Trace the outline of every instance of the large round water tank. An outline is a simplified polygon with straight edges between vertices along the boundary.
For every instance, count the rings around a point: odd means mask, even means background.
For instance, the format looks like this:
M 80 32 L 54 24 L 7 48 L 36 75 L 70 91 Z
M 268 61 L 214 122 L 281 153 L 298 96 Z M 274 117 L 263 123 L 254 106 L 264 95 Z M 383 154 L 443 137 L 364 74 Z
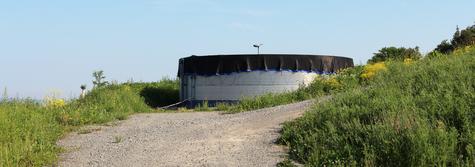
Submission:
M 277 93 L 295 90 L 302 86 L 309 84 L 316 76 L 334 73 L 341 69 L 353 66 L 353 60 L 349 58 L 333 56 L 309 55 L 285 54 L 261 54 L 255 55 L 248 54 L 244 55 L 222 55 L 192 56 L 180 59 L 178 76 L 180 79 L 180 99 L 188 102 L 189 107 L 207 100 L 210 105 L 219 102 L 235 102 L 245 97 L 251 97 L 261 95 L 267 93 Z

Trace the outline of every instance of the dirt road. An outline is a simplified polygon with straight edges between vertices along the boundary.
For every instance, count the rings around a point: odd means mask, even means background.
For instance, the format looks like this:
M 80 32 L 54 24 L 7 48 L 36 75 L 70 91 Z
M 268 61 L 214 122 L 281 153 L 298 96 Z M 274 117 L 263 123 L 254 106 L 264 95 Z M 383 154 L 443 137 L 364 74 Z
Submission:
M 282 146 L 274 144 L 279 135 L 279 131 L 283 122 L 296 118 L 306 110 L 313 102 L 308 101 L 298 103 L 236 114 L 224 114 L 217 112 L 167 113 L 136 114 L 126 120 L 117 122 L 112 126 L 105 126 L 87 127 L 90 129 L 72 133 L 57 143 L 66 149 L 65 153 L 60 156 L 59 166 L 274 166 L 284 158 L 285 152 Z

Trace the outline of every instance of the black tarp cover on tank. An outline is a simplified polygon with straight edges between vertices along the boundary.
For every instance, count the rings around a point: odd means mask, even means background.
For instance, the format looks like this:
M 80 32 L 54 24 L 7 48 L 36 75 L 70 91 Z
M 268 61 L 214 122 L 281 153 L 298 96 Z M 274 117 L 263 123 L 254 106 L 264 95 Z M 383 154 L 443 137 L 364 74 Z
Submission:
M 243 55 L 221 55 L 199 56 L 191 56 L 180 59 L 180 65 L 178 73 L 178 76 L 183 75 L 189 75 L 191 74 L 208 76 L 211 75 L 218 75 L 229 74 L 237 72 L 264 71 L 293 71 L 295 72 L 300 71 L 313 72 L 323 74 L 334 73 L 341 69 L 353 67 L 353 60 L 350 58 L 334 56 L 306 55 L 282 54 L 247 54 Z

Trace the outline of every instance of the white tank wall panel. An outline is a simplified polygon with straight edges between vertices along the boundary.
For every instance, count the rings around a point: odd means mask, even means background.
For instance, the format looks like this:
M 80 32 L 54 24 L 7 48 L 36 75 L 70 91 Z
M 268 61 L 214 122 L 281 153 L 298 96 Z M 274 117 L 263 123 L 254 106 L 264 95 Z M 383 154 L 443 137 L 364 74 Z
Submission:
M 276 93 L 293 90 L 295 90 L 300 86 L 294 86 L 282 85 L 280 86 L 233 86 L 209 86 L 197 87 L 196 92 L 196 99 L 199 100 L 238 100 L 243 97 L 247 97 L 252 96 L 250 97 L 261 95 L 267 93 Z
M 227 75 L 203 76 L 186 76 L 184 88 L 186 89 L 183 96 L 183 99 L 203 100 L 238 100 L 244 98 L 242 97 L 256 96 L 268 93 L 279 93 L 287 91 L 292 91 L 297 89 L 301 86 L 310 84 L 318 74 L 314 73 L 302 72 L 280 71 L 254 71 L 248 72 L 235 73 Z

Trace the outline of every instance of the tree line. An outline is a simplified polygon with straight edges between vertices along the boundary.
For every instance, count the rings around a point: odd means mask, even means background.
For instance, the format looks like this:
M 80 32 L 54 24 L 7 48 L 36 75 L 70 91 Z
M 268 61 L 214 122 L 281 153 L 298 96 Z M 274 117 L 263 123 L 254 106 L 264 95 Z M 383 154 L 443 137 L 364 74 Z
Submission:
M 475 45 L 475 24 L 460 31 L 458 25 L 452 39 L 450 40 L 444 40 L 432 51 L 428 55 L 448 54 L 452 53 L 456 49 Z M 398 61 L 403 61 L 407 59 L 417 60 L 423 57 L 419 50 L 417 46 L 413 48 L 397 47 L 385 47 L 381 49 L 376 53 L 374 53 L 373 57 L 367 61 L 369 65 L 375 63 L 389 60 Z

